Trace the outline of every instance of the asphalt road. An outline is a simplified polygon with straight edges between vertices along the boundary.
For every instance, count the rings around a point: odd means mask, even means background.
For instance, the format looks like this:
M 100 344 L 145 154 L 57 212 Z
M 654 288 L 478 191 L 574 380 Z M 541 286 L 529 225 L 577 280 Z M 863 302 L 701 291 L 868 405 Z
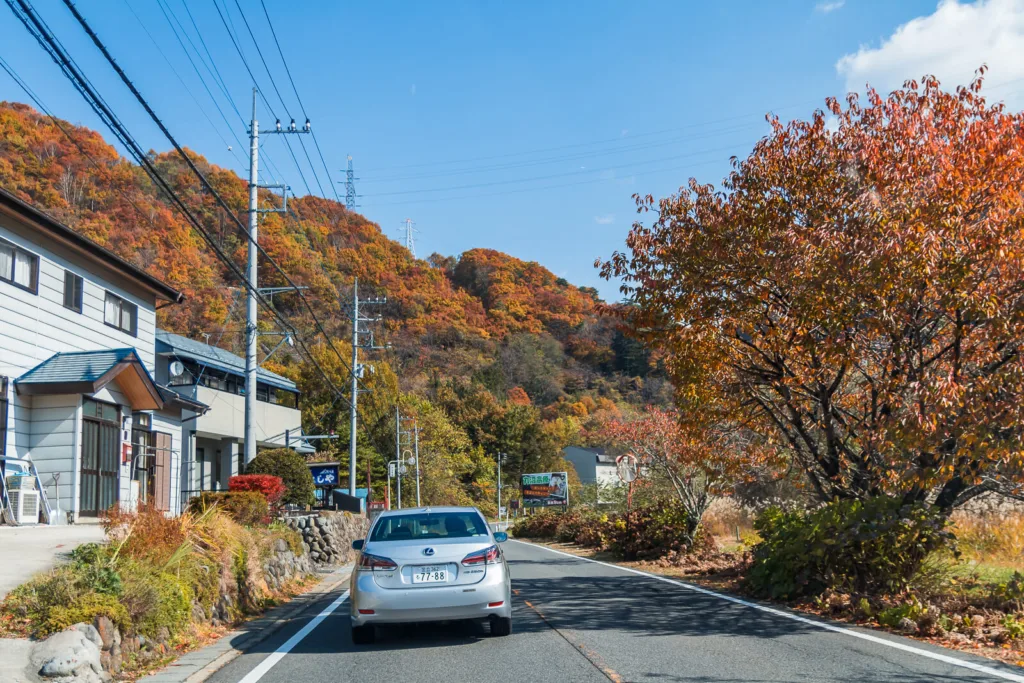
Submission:
M 237 659 L 208 679 L 217 683 L 424 682 L 433 683 L 494 681 L 567 682 L 642 681 L 744 682 L 795 681 L 919 682 L 1024 680 L 1024 671 L 991 661 L 876 632 L 839 627 L 757 605 L 745 605 L 668 582 L 513 541 L 504 545 L 514 581 L 514 633 L 506 638 L 489 638 L 485 624 L 431 624 L 382 628 L 374 646 L 352 646 L 347 605 L 341 593 L 325 598 L 289 627 Z M 336 609 L 313 626 L 313 619 L 334 604 Z

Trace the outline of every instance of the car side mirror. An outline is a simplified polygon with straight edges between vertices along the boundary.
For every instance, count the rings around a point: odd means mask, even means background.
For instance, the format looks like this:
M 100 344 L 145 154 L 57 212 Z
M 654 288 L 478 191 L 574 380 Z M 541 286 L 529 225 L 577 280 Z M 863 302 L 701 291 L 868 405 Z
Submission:
M 501 531 L 494 533 L 494 538 L 497 543 L 502 543 L 508 540 L 508 533 Z
M 364 539 L 353 540 L 351 546 L 353 550 L 361 551 L 364 545 Z

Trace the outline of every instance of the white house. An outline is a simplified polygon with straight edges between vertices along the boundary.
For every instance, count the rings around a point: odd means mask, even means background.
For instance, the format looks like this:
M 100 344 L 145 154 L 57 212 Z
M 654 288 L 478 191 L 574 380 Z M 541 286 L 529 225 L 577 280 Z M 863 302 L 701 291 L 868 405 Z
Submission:
M 182 466 L 179 477 L 182 504 L 201 491 L 227 490 L 229 478 L 244 470 L 244 436 L 245 360 L 219 347 L 161 330 L 156 331 L 156 376 L 159 383 L 167 385 L 184 399 L 209 407 L 208 411 L 193 418 L 186 413 L 182 435 Z M 280 448 L 286 445 L 302 452 L 314 451 L 301 438 L 302 419 L 299 392 L 294 382 L 260 367 L 257 372 L 257 400 L 254 418 L 258 448 Z
M 604 486 L 617 486 L 622 483 L 617 474 L 615 457 L 608 454 L 604 449 L 573 446 L 568 446 L 563 451 L 564 458 L 572 464 L 583 485 L 597 483 Z
M 156 309 L 184 299 L 176 290 L 7 192 L 0 189 L 0 459 L 0 468 L 10 475 L 28 460 L 35 464 L 51 506 L 62 514 L 51 516 L 51 522 L 94 518 L 111 506 L 145 499 L 170 512 L 178 510 L 179 487 L 171 485 L 180 471 L 182 410 L 201 412 L 205 407 L 154 382 Z

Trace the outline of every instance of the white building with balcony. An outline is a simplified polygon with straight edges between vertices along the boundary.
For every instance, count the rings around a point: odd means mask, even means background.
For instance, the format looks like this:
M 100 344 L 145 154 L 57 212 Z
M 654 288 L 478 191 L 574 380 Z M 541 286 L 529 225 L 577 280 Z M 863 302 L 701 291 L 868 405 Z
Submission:
M 244 359 L 218 347 L 161 330 L 156 330 L 156 379 L 186 399 L 209 407 L 206 413 L 183 419 L 182 443 L 183 461 L 180 479 L 182 505 L 200 491 L 227 490 L 229 478 L 244 471 L 244 436 L 245 364 Z M 257 399 L 254 419 L 258 449 L 289 447 L 306 450 L 309 446 L 301 441 L 302 423 L 298 389 L 292 381 L 260 367 L 257 374 Z

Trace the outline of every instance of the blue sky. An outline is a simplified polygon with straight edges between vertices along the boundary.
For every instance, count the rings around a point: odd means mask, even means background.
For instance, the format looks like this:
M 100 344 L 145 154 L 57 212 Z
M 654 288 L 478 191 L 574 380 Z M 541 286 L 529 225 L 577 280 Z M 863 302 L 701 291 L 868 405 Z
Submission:
M 887 88 L 928 71 L 962 83 L 983 60 L 993 69 L 989 78 L 1012 105 L 1024 73 L 1020 26 L 1024 26 L 1024 1 L 800 0 L 693 2 L 675 1 L 501 2 L 268 2 L 267 7 L 334 182 L 341 181 L 347 153 L 354 157 L 362 212 L 396 240 L 404 218 L 416 221 L 417 255 L 456 254 L 473 247 L 490 247 L 542 264 L 576 284 L 596 286 L 607 299 L 618 299 L 617 286 L 599 280 L 592 262 L 620 247 L 634 217 L 632 193 L 667 195 L 691 177 L 718 184 L 732 155 L 743 156 L 766 130 L 764 113 L 775 110 L 782 118 L 808 117 L 827 95 L 840 95 L 868 80 Z M 77 5 L 180 141 L 244 175 L 245 130 L 234 106 L 248 119 L 252 83 L 211 0 L 185 0 L 233 101 L 233 107 L 193 54 L 227 120 L 226 124 L 181 49 L 157 0 L 131 0 L 137 19 L 124 0 L 80 0 Z M 110 135 L 5 6 L 0 6 L 0 53 L 57 115 Z M 168 145 L 58 0 L 34 0 L 36 8 L 143 145 L 163 151 Z M 280 117 L 302 118 L 258 0 L 239 0 L 285 102 L 280 104 L 233 0 L 221 0 L 262 90 Z M 307 190 L 281 139 L 268 139 L 262 148 L 278 173 L 268 173 L 303 195 Z M 182 0 L 162 0 L 204 54 Z M 0 100 L 28 101 L 19 88 L 0 72 Z M 334 196 L 314 146 L 307 146 L 326 195 Z M 294 148 L 311 191 L 320 192 L 300 147 Z M 177 69 L 176 77 L 138 20 Z M 260 124 L 271 125 L 273 118 L 261 103 Z

